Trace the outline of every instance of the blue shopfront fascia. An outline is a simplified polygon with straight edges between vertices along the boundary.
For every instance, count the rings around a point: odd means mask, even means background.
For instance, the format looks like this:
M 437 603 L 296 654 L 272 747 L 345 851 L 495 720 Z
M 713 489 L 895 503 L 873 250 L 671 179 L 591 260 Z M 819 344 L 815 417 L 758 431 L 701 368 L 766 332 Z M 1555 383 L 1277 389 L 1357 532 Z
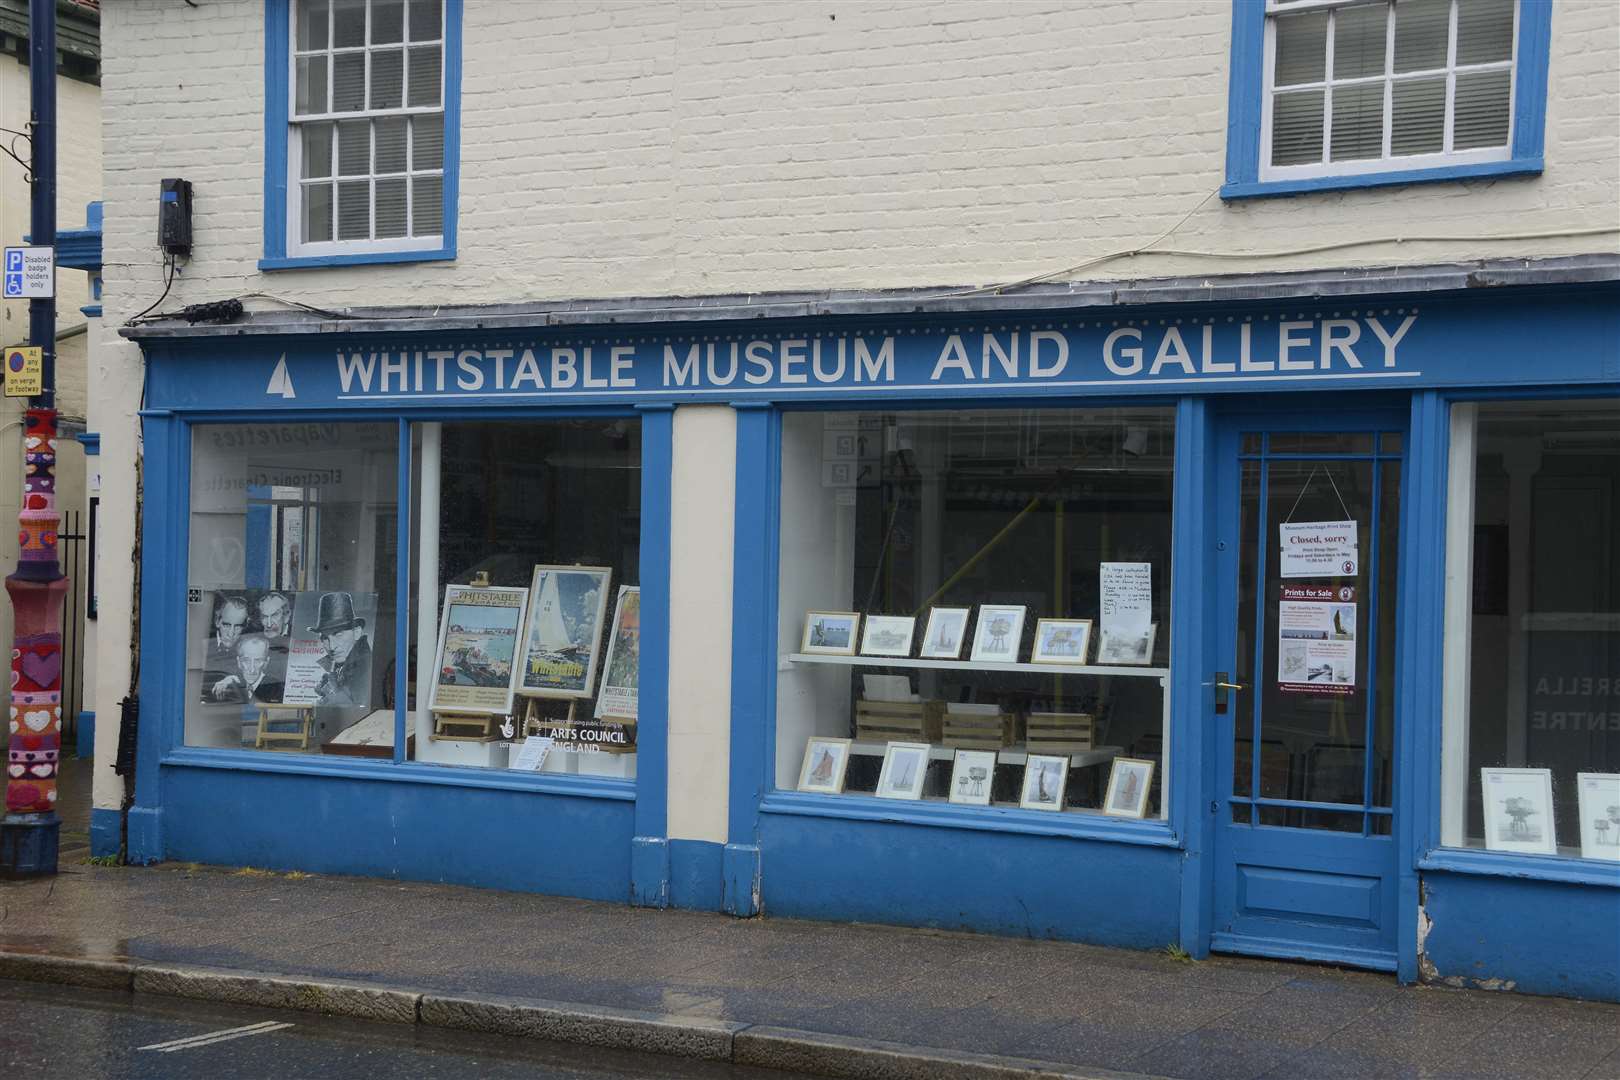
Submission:
M 733 405 L 738 411 L 729 839 L 718 861 L 719 889 L 689 883 L 684 892 L 717 896 L 724 910 L 911 922 L 1149 946 L 1175 941 L 1198 956 L 1209 949 L 1212 760 L 1207 678 L 1215 617 L 1204 589 L 1172 589 L 1170 818 L 1163 822 L 964 808 L 773 791 L 776 592 L 781 411 L 792 408 L 1175 403 L 1177 417 L 1174 578 L 1207 580 L 1213 565 L 1206 520 L 1216 425 L 1227 394 L 1297 409 L 1304 390 L 1316 411 L 1334 394 L 1402 403 L 1411 410 L 1401 548 L 1396 842 L 1401 852 L 1401 976 L 1416 978 L 1421 873 L 1466 853 L 1438 852 L 1438 725 L 1440 685 L 1442 577 L 1410 568 L 1442 565 L 1448 400 L 1457 396 L 1620 393 L 1620 307 L 1610 287 L 1321 302 L 985 317 L 917 317 L 779 324 L 445 332 L 234 338 L 222 364 L 218 341 L 150 340 L 147 444 L 152 493 L 175 512 L 149 518 L 144 592 L 148 710 L 165 719 L 145 730 L 131 848 L 149 857 L 251 858 L 232 830 L 263 816 L 263 803 L 221 816 L 218 802 L 234 778 L 278 807 L 276 830 L 248 827 L 265 863 L 428 877 L 669 904 L 671 857 L 664 827 L 666 734 L 660 723 L 643 724 L 638 785 L 480 774 L 476 771 L 181 749 L 178 670 L 182 647 L 184 566 L 157 553 L 184 550 L 190 423 L 206 421 L 305 424 L 382 418 L 464 420 L 640 413 L 646 420 L 643 545 L 660 545 L 663 596 L 643 595 L 648 628 L 667 627 L 670 410 L 685 401 Z M 299 806 L 359 807 L 380 842 L 391 814 L 472 845 L 453 855 L 444 843 L 399 856 L 369 856 L 324 832 Z M 580 827 L 511 842 L 467 836 L 464 799 L 483 804 L 508 792 L 525 817 L 554 812 Z M 1527 887 L 1569 888 L 1564 860 L 1497 861 L 1504 875 L 1537 874 Z M 1085 874 L 1084 888 L 1054 888 L 1053 861 Z M 1611 904 L 1620 894 L 1600 871 L 1580 880 Z M 498 869 L 523 864 L 557 867 L 546 882 Z M 274 796 L 264 783 L 278 775 L 297 784 Z M 648 672 L 661 699 L 668 671 Z

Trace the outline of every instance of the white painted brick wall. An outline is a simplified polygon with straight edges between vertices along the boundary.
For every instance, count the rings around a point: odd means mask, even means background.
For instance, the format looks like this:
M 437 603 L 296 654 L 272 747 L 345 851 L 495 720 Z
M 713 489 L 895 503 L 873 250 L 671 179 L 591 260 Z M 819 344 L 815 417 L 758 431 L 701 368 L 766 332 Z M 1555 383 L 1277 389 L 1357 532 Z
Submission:
M 330 303 L 428 303 L 993 282 L 1054 270 L 1154 238 L 1223 181 L 1230 10 L 1223 2 L 1140 2 L 865 0 L 858 2 L 466 2 L 460 257 L 453 263 L 261 274 L 263 17 L 260 3 L 220 0 L 194 8 L 164 0 L 119 0 L 104 11 L 109 317 L 144 308 L 162 287 L 152 224 L 158 178 L 182 174 L 196 184 L 196 254 L 175 287 L 170 305 L 260 289 Z M 1620 225 L 1620 5 L 1607 0 L 1560 0 L 1555 16 L 1545 176 L 1227 203 L 1212 198 L 1175 236 L 1175 246 L 1237 252 L 1421 232 L 1471 235 Z M 1373 245 L 1339 253 L 1236 261 L 1158 257 L 1115 262 L 1083 276 L 1143 276 L 1614 250 L 1608 238 Z

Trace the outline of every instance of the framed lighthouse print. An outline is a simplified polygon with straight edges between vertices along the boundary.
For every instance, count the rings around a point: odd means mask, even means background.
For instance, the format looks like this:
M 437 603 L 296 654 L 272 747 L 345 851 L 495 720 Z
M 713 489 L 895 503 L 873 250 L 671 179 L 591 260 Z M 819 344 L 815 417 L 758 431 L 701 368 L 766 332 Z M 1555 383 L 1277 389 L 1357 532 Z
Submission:
M 499 716 L 511 712 L 513 702 L 514 660 L 523 626 L 528 592 L 524 588 L 456 585 L 449 585 L 446 589 L 429 710 L 457 714 L 490 714 Z
M 536 565 L 530 592 L 529 616 L 517 686 L 518 694 L 535 697 L 590 698 L 593 692 L 612 570 L 608 567 Z

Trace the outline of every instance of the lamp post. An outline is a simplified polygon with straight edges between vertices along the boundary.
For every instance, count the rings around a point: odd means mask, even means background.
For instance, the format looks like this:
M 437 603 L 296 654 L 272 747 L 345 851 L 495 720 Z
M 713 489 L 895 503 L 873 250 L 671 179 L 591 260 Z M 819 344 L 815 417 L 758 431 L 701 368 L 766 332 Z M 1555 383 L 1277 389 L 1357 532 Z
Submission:
M 55 297 L 30 300 L 30 341 L 43 349 L 43 386 L 26 413 L 22 510 L 19 514 L 20 555 L 17 570 L 4 581 L 13 606 L 14 630 L 5 816 L 0 825 L 0 876 L 32 876 L 56 873 L 60 819 L 55 811 L 61 739 L 62 665 L 61 613 L 67 586 L 57 556 L 58 513 L 55 501 L 57 415 L 54 404 L 55 344 Z M 31 172 L 31 243 L 54 248 L 56 237 L 56 45 L 55 0 L 30 0 Z

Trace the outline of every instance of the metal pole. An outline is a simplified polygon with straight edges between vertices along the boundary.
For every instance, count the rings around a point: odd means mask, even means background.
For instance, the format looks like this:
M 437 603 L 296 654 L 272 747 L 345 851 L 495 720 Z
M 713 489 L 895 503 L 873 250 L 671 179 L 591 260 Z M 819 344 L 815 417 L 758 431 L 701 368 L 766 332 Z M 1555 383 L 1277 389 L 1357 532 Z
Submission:
M 23 500 L 19 518 L 20 553 L 17 571 L 4 580 L 15 613 L 5 818 L 0 825 L 0 876 L 32 876 L 56 873 L 60 819 L 55 811 L 61 740 L 62 660 L 61 612 L 68 583 L 62 575 L 57 552 L 59 517 L 54 496 L 57 420 L 54 404 L 55 348 L 55 300 L 35 298 L 30 303 L 30 341 L 43 349 L 43 388 L 27 412 L 24 446 Z M 30 0 L 31 170 L 32 176 L 31 243 L 54 248 L 56 237 L 56 47 L 55 0 Z

